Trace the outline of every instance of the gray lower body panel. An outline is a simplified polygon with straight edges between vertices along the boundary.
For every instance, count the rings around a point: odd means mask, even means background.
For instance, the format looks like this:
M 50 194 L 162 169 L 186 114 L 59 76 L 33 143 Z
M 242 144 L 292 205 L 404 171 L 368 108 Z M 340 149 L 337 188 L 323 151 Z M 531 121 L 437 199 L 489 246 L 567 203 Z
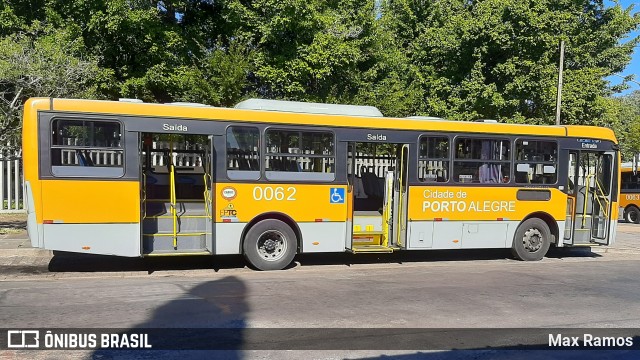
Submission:
M 409 233 L 408 236 L 408 250 L 428 249 L 470 249 L 493 248 L 511 248 L 513 239 L 517 227 L 521 221 L 413 221 L 408 224 Z
M 140 239 L 141 227 L 139 223 L 121 223 L 117 224 L 44 224 L 42 228 L 44 233 L 44 249 L 72 252 L 133 257 L 141 256 Z

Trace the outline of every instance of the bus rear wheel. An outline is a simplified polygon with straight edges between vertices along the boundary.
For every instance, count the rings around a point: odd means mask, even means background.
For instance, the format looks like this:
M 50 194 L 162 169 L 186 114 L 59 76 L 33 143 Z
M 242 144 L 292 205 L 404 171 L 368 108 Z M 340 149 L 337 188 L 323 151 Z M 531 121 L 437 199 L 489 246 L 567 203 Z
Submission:
M 260 270 L 279 270 L 283 269 L 291 263 L 297 251 L 297 239 L 295 233 L 288 225 L 281 221 L 273 219 L 266 219 L 257 223 L 248 230 L 243 243 L 243 249 L 244 255 L 251 265 Z
M 546 254 L 550 246 L 551 234 L 549 227 L 544 221 L 538 218 L 530 218 L 520 224 L 516 231 L 512 247 L 512 253 L 517 259 L 525 261 L 537 261 L 542 259 Z
M 639 224 L 640 222 L 640 211 L 637 207 L 633 206 L 628 206 L 624 211 L 624 218 L 626 222 L 631 223 Z

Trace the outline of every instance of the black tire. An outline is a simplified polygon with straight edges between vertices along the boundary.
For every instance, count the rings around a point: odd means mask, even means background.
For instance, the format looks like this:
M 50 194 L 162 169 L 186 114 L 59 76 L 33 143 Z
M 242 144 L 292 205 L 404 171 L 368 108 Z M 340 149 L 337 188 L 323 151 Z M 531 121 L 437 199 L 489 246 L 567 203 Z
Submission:
M 633 206 L 628 206 L 624 211 L 624 218 L 626 222 L 631 223 L 640 224 L 640 211 L 637 207 Z
M 293 230 L 288 225 L 281 221 L 273 219 L 266 219 L 257 223 L 248 230 L 243 242 L 243 252 L 245 257 L 251 265 L 260 270 L 279 270 L 283 269 L 291 263 L 297 252 L 297 238 Z
M 551 233 L 547 224 L 542 220 L 538 218 L 530 218 L 520 224 L 515 233 L 512 248 L 512 253 L 517 259 L 525 261 L 539 261 L 545 256 L 550 246 L 551 240 Z

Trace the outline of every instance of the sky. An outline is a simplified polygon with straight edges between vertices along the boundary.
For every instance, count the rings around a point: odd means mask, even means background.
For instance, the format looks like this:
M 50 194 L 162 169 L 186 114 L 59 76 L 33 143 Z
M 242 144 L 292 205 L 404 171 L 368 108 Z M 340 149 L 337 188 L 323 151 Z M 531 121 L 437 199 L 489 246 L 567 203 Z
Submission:
M 634 74 L 635 76 L 634 81 L 638 83 L 628 82 L 630 88 L 619 95 L 624 95 L 636 90 L 640 90 L 640 45 L 638 45 L 635 50 L 631 61 L 624 71 L 618 75 L 623 76 Z M 640 0 L 619 0 L 620 5 L 625 9 L 633 4 L 635 8 L 631 11 L 635 13 L 640 12 Z M 618 84 L 623 80 L 617 76 L 612 76 L 608 78 L 612 85 Z M 626 41 L 630 38 L 640 35 L 640 29 L 631 33 L 628 39 L 622 42 Z M 615 2 L 607 0 L 605 2 L 606 6 L 613 6 Z

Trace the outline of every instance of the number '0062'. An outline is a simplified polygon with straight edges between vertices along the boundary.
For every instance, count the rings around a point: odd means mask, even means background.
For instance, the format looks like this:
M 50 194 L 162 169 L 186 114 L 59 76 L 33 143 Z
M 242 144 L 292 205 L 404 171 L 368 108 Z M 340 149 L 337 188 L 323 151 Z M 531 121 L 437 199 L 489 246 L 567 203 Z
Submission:
M 295 187 L 287 187 L 286 189 L 283 187 L 260 187 L 258 186 L 253 188 L 253 196 L 254 200 L 261 201 L 295 201 L 296 189 Z

